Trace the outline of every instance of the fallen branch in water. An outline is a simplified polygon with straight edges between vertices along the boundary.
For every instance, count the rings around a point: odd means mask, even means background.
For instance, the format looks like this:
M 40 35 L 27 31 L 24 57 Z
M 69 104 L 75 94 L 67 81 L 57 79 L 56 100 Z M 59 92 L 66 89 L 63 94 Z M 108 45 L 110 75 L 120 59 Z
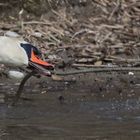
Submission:
M 58 71 L 54 72 L 55 74 L 61 76 L 72 75 L 79 74 L 90 73 L 105 72 L 112 72 L 125 71 L 123 72 L 130 71 L 140 71 L 140 67 L 113 67 L 115 68 L 111 67 L 109 68 L 94 68 L 79 70 L 75 70 L 71 71 L 63 72 Z

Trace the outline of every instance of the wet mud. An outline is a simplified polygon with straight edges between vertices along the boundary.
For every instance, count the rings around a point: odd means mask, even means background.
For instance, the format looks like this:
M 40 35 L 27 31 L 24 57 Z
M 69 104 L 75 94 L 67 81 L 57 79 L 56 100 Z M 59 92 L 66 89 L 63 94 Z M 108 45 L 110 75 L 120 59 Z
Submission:
M 0 129 L 0 139 L 3 140 L 70 140 L 140 140 L 140 93 L 139 95 L 140 88 L 140 74 L 136 73 L 133 75 L 128 75 L 128 73 L 102 73 L 100 74 L 87 74 L 68 77 L 65 77 L 65 81 L 53 81 L 49 78 L 35 79 L 31 79 L 26 85 L 23 92 L 22 97 L 18 103 L 16 107 L 9 107 L 8 104 L 11 100 L 3 101 L 3 97 L 8 96 L 14 94 L 18 86 L 18 82 L 9 81 L 9 80 L 2 79 L 0 83 Z

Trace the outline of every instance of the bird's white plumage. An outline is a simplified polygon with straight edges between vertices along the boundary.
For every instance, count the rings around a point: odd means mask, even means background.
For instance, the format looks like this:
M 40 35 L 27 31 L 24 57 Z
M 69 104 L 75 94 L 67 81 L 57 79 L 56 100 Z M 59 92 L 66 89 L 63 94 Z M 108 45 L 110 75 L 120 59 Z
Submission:
M 24 78 L 25 75 L 23 75 L 25 74 L 19 71 L 14 70 L 10 70 L 9 72 L 8 70 L 7 76 L 12 79 L 20 80 Z
M 19 66 L 19 67 L 23 66 L 27 66 L 28 64 L 28 57 L 25 51 L 21 46 L 20 48 L 20 43 L 28 43 L 23 40 L 18 38 L 11 37 L 1 36 L 0 37 L 0 63 L 2 64 L 6 64 L 8 66 Z

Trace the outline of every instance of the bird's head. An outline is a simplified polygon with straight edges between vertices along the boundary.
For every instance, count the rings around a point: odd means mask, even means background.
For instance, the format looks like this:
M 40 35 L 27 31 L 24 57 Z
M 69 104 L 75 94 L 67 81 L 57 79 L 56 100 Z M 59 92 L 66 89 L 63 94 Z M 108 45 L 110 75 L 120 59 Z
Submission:
M 27 53 L 29 63 L 28 64 L 28 68 L 33 70 L 38 73 L 42 75 L 49 76 L 51 76 L 51 71 L 54 70 L 54 65 L 53 65 L 42 59 L 42 56 L 41 51 L 34 46 L 30 44 L 27 43 L 23 44 L 25 43 L 21 43 L 21 47 L 23 47 L 26 52 L 26 55 Z

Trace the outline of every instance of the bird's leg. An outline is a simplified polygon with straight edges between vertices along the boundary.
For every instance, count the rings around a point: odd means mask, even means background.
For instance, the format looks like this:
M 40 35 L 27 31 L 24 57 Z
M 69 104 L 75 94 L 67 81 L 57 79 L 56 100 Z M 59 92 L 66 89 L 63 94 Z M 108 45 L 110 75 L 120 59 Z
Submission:
M 18 89 L 13 100 L 12 105 L 12 106 L 16 105 L 16 104 L 18 101 L 20 97 L 23 90 L 25 84 L 28 79 L 32 76 L 36 74 L 36 73 L 37 72 L 33 71 L 29 73 L 23 78 L 23 79 L 20 84 Z

